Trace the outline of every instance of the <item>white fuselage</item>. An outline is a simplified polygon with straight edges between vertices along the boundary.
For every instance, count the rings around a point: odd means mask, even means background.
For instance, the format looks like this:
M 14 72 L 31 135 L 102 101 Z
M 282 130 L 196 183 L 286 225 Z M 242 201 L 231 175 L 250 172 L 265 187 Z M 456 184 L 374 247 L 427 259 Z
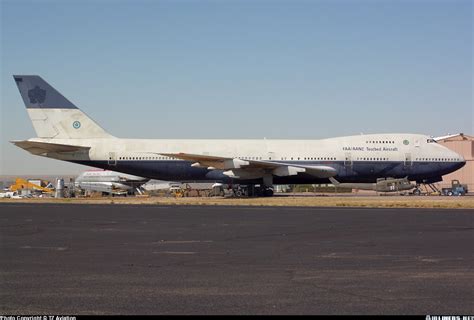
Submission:
M 196 139 L 190 140 L 97 138 L 91 139 L 43 139 L 35 138 L 30 140 L 91 147 L 88 153 L 49 153 L 47 156 L 63 160 L 75 162 L 152 178 L 178 181 L 183 180 L 198 180 L 199 175 L 181 173 L 181 171 L 190 166 L 189 162 L 162 155 L 172 153 L 183 153 L 255 160 L 262 160 L 288 164 L 321 164 L 337 167 L 339 178 L 343 181 L 374 181 L 374 177 L 387 176 L 403 177 L 408 176 L 418 179 L 441 176 L 465 161 L 460 155 L 445 147 L 438 144 L 428 136 L 415 134 L 372 134 L 313 140 L 276 140 L 270 139 L 250 140 L 202 140 Z M 203 176 L 203 180 L 222 180 L 215 175 Z M 166 164 L 170 174 L 163 174 L 162 164 Z M 158 174 L 152 173 L 154 166 Z M 178 169 L 172 168 L 173 163 Z

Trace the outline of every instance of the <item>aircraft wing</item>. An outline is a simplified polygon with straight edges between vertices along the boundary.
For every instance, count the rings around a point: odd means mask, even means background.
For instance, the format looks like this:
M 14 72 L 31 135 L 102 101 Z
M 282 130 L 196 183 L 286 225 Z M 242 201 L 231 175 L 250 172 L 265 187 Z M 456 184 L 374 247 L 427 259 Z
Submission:
M 277 176 L 289 176 L 304 172 L 313 176 L 320 178 L 326 178 L 335 176 L 337 173 L 335 169 L 329 166 L 317 165 L 308 165 L 290 164 L 260 160 L 252 160 L 224 157 L 209 155 L 203 155 L 183 153 L 160 153 L 161 155 L 195 162 L 190 166 L 197 167 L 204 167 L 210 170 L 214 170 L 218 169 L 223 170 L 233 170 L 237 169 L 240 171 L 252 171 L 259 170 L 266 173 L 270 173 Z
M 89 151 L 90 147 L 77 146 L 71 145 L 66 145 L 62 144 L 31 141 L 26 140 L 24 141 L 10 141 L 14 144 L 19 147 L 24 149 L 29 152 L 36 155 L 41 155 L 47 153 L 64 153 L 82 151 Z

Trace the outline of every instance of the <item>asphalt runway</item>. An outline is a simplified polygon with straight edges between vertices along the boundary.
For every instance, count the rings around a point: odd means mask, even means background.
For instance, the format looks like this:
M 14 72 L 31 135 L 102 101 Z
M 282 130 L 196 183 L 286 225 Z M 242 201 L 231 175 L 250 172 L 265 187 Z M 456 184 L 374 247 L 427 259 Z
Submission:
M 317 314 L 474 314 L 474 210 L 329 208 L 235 207 L 209 206 L 178 206 L 30 204 L 0 204 L 0 314 Z

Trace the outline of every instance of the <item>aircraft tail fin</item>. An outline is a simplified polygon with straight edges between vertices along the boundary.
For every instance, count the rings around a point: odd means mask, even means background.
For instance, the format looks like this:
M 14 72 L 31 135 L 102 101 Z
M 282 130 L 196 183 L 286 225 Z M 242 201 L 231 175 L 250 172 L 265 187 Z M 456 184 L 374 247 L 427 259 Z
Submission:
M 113 137 L 102 128 L 93 120 L 39 76 L 35 75 L 13 75 L 14 79 L 19 90 L 38 137 L 43 138 L 69 139 L 92 138 L 109 138 Z

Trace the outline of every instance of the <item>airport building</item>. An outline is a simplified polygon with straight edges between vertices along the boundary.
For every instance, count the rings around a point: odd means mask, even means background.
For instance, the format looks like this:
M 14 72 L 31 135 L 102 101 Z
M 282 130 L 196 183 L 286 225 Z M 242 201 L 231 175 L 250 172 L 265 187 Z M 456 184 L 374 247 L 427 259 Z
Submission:
M 449 174 L 443 176 L 443 181 L 439 183 L 439 187 L 443 188 L 451 186 L 451 180 L 459 180 L 459 182 L 463 184 L 467 184 L 469 192 L 474 192 L 474 137 L 460 133 L 437 138 L 437 142 L 444 146 L 445 146 L 463 156 L 466 161 L 466 163 L 464 167 L 456 171 Z

